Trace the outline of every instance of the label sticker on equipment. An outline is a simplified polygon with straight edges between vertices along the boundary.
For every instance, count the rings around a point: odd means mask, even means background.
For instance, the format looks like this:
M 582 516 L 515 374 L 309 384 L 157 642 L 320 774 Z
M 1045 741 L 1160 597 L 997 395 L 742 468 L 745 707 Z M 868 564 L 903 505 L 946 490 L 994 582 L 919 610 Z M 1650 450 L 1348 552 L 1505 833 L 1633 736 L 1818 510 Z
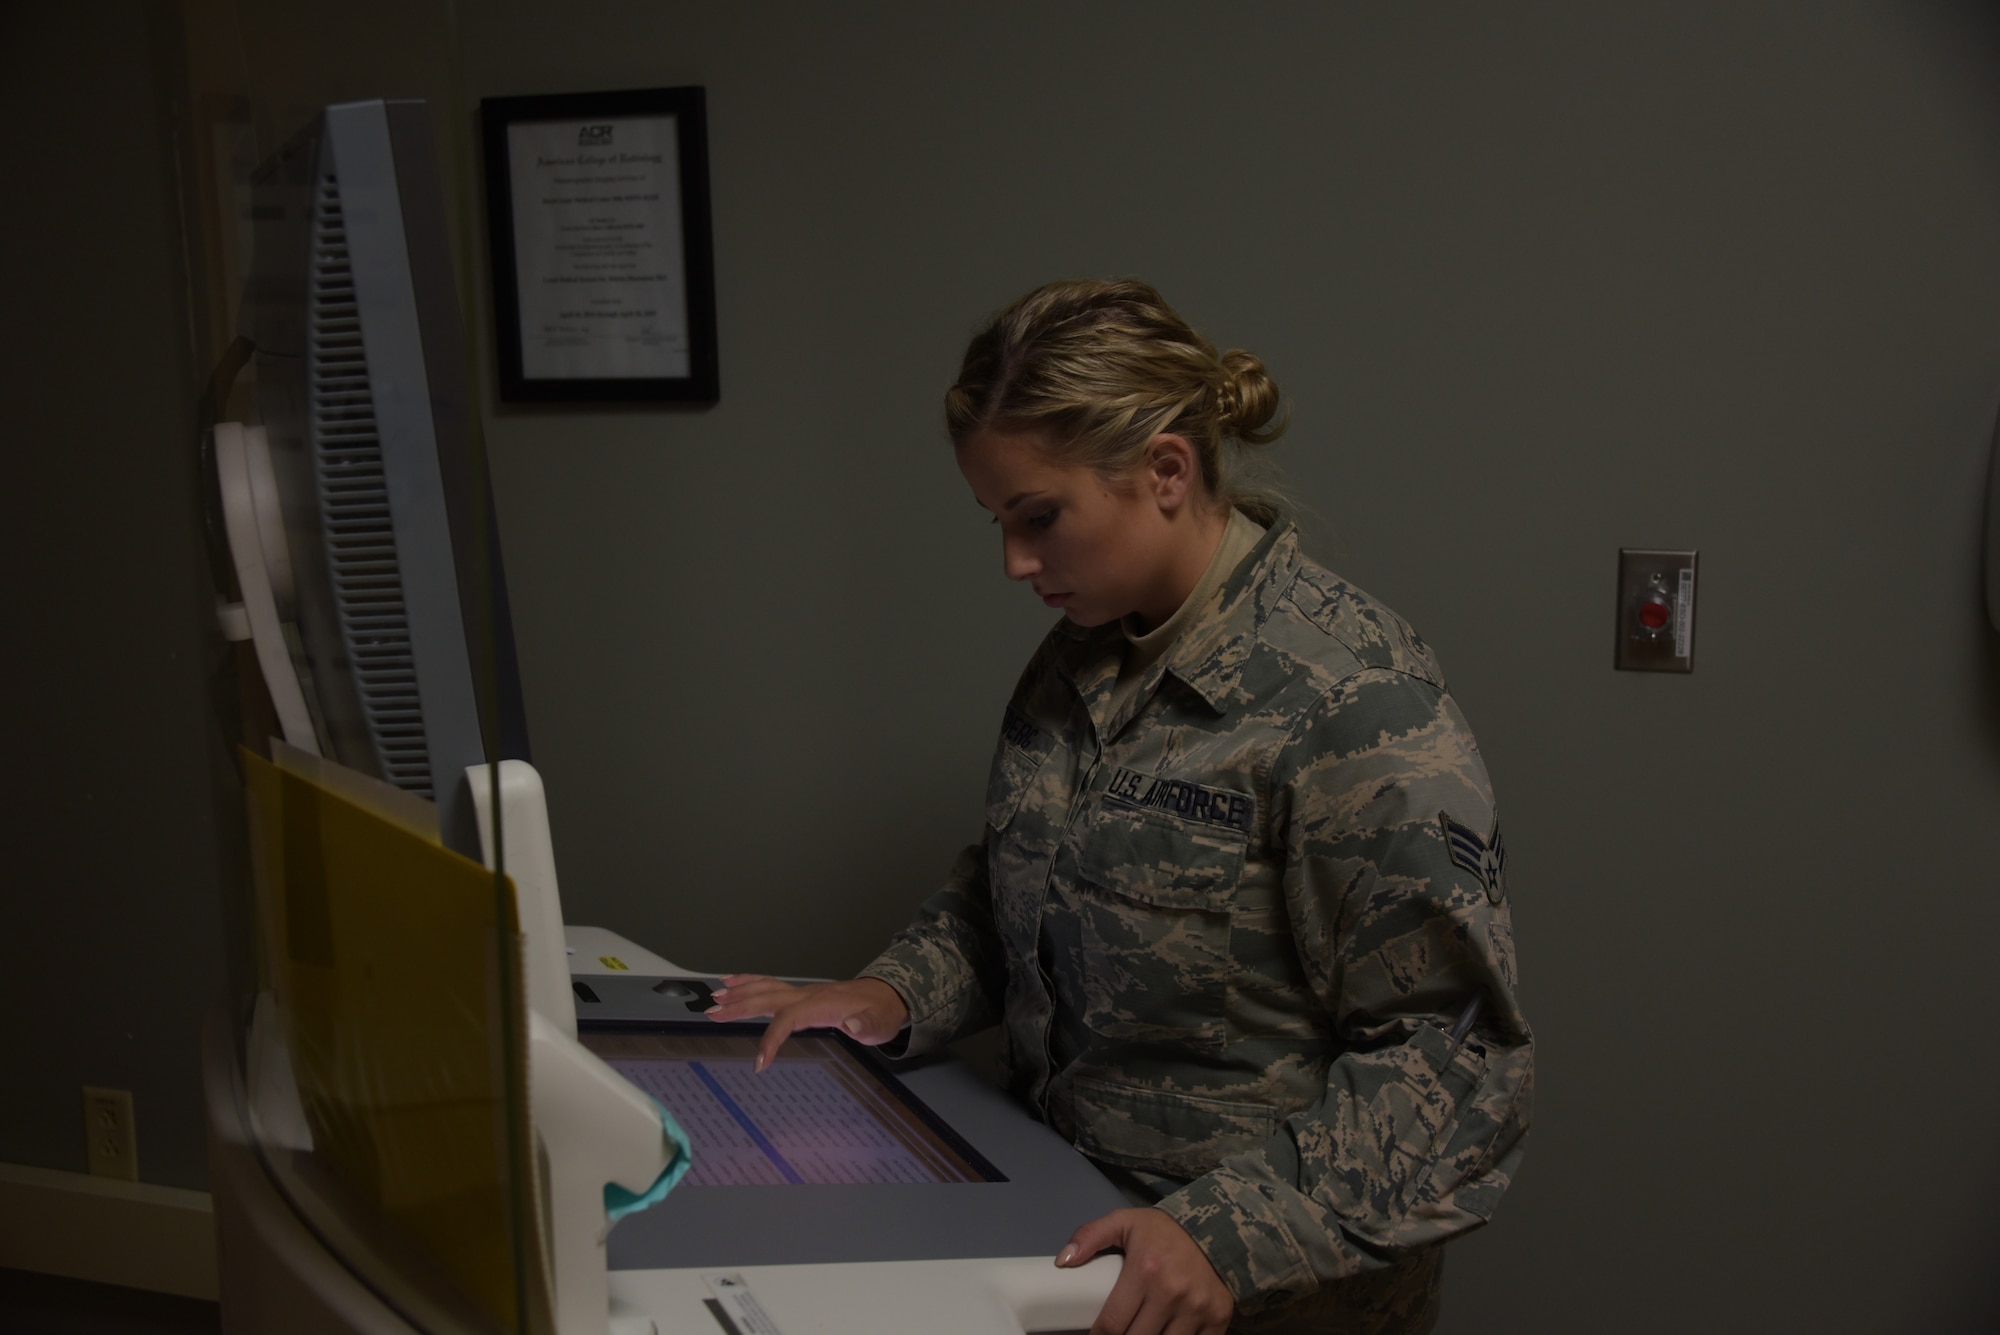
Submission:
M 1688 658 L 1691 653 L 1691 637 L 1692 629 L 1695 571 L 1691 568 L 1683 568 L 1679 571 L 1674 634 L 1674 653 L 1677 658 Z
M 782 1335 L 782 1331 L 771 1319 L 748 1289 L 747 1282 L 740 1273 L 704 1274 L 703 1281 L 739 1335 Z
M 628 966 L 618 957 L 606 955 L 598 957 L 600 963 L 610 970 L 619 971 L 628 971 Z

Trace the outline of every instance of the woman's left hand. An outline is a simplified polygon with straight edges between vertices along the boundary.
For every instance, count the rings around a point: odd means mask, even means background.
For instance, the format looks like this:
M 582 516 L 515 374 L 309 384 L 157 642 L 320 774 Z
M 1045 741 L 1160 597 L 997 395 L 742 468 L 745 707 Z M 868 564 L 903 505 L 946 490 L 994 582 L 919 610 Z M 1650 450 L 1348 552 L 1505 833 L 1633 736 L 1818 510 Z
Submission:
M 1201 1249 L 1173 1218 L 1154 1208 L 1134 1208 L 1115 1211 L 1079 1228 L 1055 1261 L 1060 1268 L 1079 1266 L 1107 1248 L 1118 1247 L 1125 1253 L 1121 1273 L 1090 1331 L 1090 1335 L 1223 1335 L 1234 1310 L 1233 1297 Z

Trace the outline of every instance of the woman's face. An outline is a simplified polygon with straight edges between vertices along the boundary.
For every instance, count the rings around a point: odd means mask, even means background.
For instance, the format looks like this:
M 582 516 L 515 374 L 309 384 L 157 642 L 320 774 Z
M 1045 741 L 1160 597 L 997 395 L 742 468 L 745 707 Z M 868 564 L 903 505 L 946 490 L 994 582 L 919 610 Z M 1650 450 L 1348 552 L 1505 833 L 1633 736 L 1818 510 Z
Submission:
M 1151 625 L 1171 614 L 1187 590 L 1175 588 L 1177 531 L 1170 522 L 1172 511 L 1184 503 L 1187 478 L 1170 458 L 1164 480 L 1156 458 L 1128 479 L 1110 482 L 1086 466 L 1058 462 L 1049 452 L 1042 434 L 981 431 L 956 448 L 957 462 L 979 505 L 993 515 L 1002 535 L 1004 573 L 1011 579 L 1026 581 L 1043 601 L 1080 626 L 1095 627 L 1136 612 Z

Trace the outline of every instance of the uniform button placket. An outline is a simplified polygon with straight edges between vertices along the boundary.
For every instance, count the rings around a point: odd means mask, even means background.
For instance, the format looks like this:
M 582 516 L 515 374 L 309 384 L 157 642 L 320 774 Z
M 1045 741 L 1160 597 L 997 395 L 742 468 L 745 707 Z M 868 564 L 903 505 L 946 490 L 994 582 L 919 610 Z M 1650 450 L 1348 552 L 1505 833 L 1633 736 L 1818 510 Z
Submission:
M 1062 845 L 1070 842 L 1078 819 L 1091 791 L 1091 784 L 1103 761 L 1103 747 L 1094 737 L 1095 753 L 1081 776 L 1071 798 L 1062 835 L 1046 869 L 1037 922 L 1037 941 L 1039 945 L 1042 930 L 1041 919 L 1045 914 Z M 1038 1100 L 1043 1122 L 1048 1123 L 1048 1096 L 1054 1074 L 1052 1038 L 1055 993 L 1053 981 L 1038 949 L 1036 953 L 1037 974 L 1043 996 L 1041 1039 L 1043 1070 Z

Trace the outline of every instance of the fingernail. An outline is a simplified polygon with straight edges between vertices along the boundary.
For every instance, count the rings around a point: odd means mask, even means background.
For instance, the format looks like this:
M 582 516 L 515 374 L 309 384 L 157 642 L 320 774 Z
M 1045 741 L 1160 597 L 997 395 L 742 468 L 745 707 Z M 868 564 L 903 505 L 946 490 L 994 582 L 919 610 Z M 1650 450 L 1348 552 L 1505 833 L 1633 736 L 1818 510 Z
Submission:
M 1066 1266 L 1072 1261 L 1078 1249 L 1072 1244 L 1063 1249 L 1056 1259 L 1056 1266 Z
M 718 998 L 725 997 L 729 994 L 729 989 L 725 987 L 713 989 L 711 995 Z
M 719 1005 L 712 1005 L 703 1013 L 713 1016 L 723 1008 Z

